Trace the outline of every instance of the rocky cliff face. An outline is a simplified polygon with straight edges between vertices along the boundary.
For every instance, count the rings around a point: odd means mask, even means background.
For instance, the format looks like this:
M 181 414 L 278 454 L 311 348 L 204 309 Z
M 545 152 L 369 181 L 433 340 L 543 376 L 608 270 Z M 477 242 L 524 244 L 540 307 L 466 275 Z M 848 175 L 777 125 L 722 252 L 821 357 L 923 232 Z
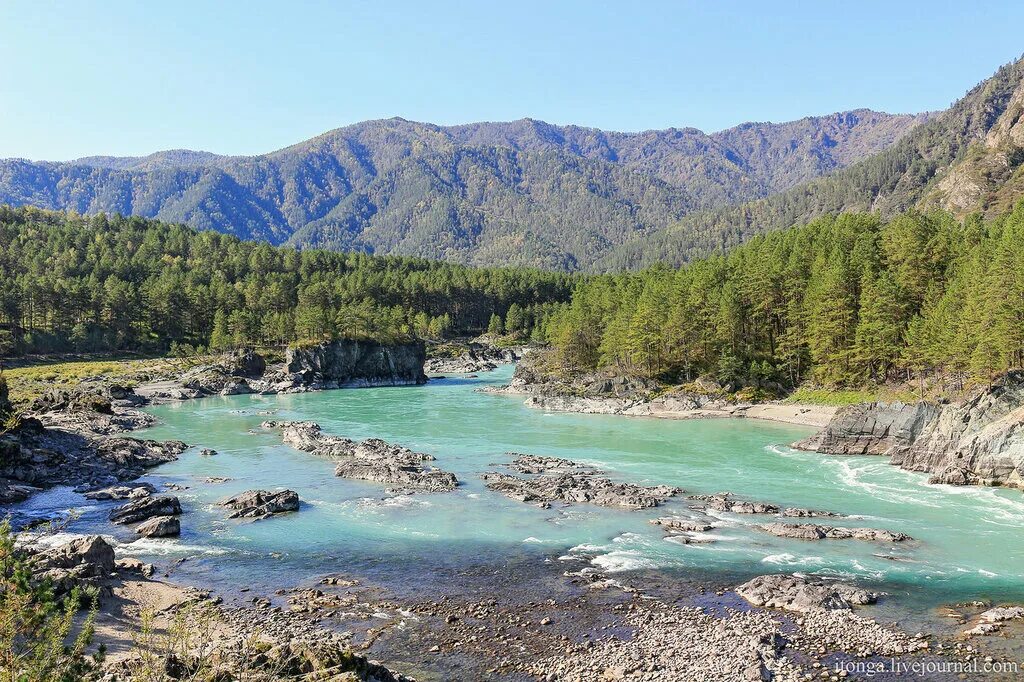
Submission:
M 351 386 L 383 386 L 421 384 L 427 381 L 423 368 L 426 356 L 424 343 L 420 341 L 385 346 L 378 343 L 366 341 L 338 340 L 305 347 L 289 349 L 286 358 L 287 372 L 300 376 L 310 388 L 329 388 Z
M 920 403 L 915 405 L 876 403 L 852 406 L 839 411 L 829 425 L 818 435 L 797 445 L 829 454 L 877 454 L 890 456 L 893 464 L 909 470 L 932 473 L 931 482 L 961 485 L 1003 485 L 1024 489 L 1024 371 L 1013 371 L 961 403 L 942 405 Z

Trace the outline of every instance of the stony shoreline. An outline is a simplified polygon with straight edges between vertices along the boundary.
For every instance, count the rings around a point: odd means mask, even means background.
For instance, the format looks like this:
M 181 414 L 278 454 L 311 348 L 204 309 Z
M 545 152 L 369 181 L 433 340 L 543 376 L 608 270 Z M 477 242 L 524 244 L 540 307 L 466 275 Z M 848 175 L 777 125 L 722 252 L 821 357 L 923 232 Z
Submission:
M 789 682 L 839 674 L 845 664 L 881 661 L 968 663 L 986 656 L 997 661 L 999 653 L 986 651 L 985 638 L 909 632 L 854 611 L 877 596 L 833 581 L 816 582 L 793 576 L 765 576 L 734 587 L 675 583 L 669 597 L 648 590 L 643 576 L 620 575 L 615 579 L 589 568 L 574 572 L 541 563 L 526 574 L 516 565 L 486 571 L 491 588 L 486 595 L 465 586 L 438 586 L 418 596 L 396 594 L 355 574 L 330 574 L 265 594 L 254 593 L 244 586 L 231 586 L 218 593 L 151 576 L 166 567 L 145 565 L 125 556 L 114 560 L 113 551 L 96 535 L 40 550 L 40 560 L 65 588 L 82 579 L 102 590 L 96 642 L 108 647 L 108 680 L 127 679 L 138 662 L 133 646 L 144 610 L 154 615 L 157 629 L 168 629 L 177 618 L 206 613 L 214 616 L 207 659 L 226 669 L 247 664 L 244 652 L 258 640 L 279 669 L 315 659 L 348 671 L 354 680 L 537 680 L 556 682 L 603 680 L 669 681 L 680 680 L 773 680 Z M 979 622 L 1017 622 L 1016 611 L 992 609 Z

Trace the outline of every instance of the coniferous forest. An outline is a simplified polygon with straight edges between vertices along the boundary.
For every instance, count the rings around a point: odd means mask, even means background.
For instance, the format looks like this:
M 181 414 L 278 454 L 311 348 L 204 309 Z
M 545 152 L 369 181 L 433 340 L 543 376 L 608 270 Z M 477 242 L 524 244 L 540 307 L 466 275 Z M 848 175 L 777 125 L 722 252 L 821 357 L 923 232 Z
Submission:
M 682 382 L 712 372 L 719 380 L 755 386 L 770 382 L 792 387 L 807 379 L 829 385 L 859 385 L 935 375 L 957 388 L 968 378 L 983 378 L 1021 364 L 1024 359 L 1024 206 L 1022 202 L 1011 212 L 988 222 L 974 216 L 962 222 L 945 213 L 907 212 L 885 221 L 872 214 L 846 214 L 818 219 L 807 225 L 761 235 L 724 255 L 707 258 L 677 270 L 657 266 L 637 273 L 602 276 L 580 283 L 570 304 L 547 324 L 547 332 L 557 348 L 561 366 L 571 371 L 609 368 Z
M 29 208 L 0 208 L 0 356 L 26 352 L 223 349 L 248 344 L 277 344 L 338 337 L 397 341 L 416 337 L 439 340 L 455 336 L 510 333 L 554 346 L 560 370 L 571 373 L 605 368 L 683 383 L 706 373 L 731 384 L 795 386 L 807 380 L 830 385 L 865 385 L 937 374 L 953 386 L 1024 364 L 1024 202 L 1012 212 L 988 221 L 976 216 L 961 221 L 944 212 L 906 212 L 886 221 L 865 212 L 825 217 L 808 224 L 759 236 L 729 252 L 674 269 L 659 265 L 639 272 L 586 277 L 519 268 L 479 269 L 419 259 L 284 248 L 135 217 L 70 215 Z
M 154 352 L 193 348 L 223 349 L 246 344 L 274 344 L 339 337 L 394 341 L 415 337 L 436 339 L 485 332 L 492 317 L 511 318 L 513 330 L 527 336 L 557 303 L 569 300 L 573 279 L 567 274 L 524 269 L 478 269 L 421 259 L 283 248 L 141 218 L 100 215 L 85 217 L 30 208 L 0 208 L 0 357 L 20 353 L 138 350 Z

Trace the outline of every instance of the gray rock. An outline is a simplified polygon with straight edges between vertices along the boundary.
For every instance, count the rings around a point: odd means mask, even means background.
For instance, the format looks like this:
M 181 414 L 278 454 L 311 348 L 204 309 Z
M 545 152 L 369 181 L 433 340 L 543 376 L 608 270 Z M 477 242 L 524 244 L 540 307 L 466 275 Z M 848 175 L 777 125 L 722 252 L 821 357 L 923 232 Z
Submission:
M 760 576 L 736 587 L 737 594 L 753 605 L 759 607 L 777 608 L 800 612 L 824 610 L 849 610 L 852 606 L 875 603 L 880 593 L 871 592 L 843 583 L 835 582 L 813 581 L 802 577 L 780 574 Z
M 84 498 L 95 500 L 113 500 L 136 499 L 147 498 L 158 491 L 151 483 L 137 483 L 133 484 L 120 486 L 112 486 L 97 490 L 84 493 Z
M 682 532 L 706 532 L 713 529 L 713 524 L 689 518 L 675 517 L 662 517 L 650 520 L 651 524 L 660 526 L 668 530 Z
M 303 383 L 312 387 L 373 386 L 423 384 L 427 379 L 423 371 L 425 359 L 425 346 L 421 340 L 402 344 L 384 345 L 370 341 L 338 340 L 314 345 L 288 349 L 286 353 L 286 371 L 300 378 Z
M 1024 607 L 1018 606 L 1010 606 L 1008 607 L 994 607 L 980 614 L 979 618 L 983 621 L 992 623 L 1024 618 Z
M 786 508 L 781 512 L 781 516 L 785 517 L 804 518 L 824 517 L 831 518 L 841 518 L 846 515 L 828 511 L 815 510 L 804 508 Z
M 568 503 L 587 503 L 600 506 L 639 509 L 654 507 L 680 492 L 678 488 L 667 486 L 645 487 L 627 483 L 618 483 L 597 475 L 597 471 L 577 464 L 568 460 L 517 455 L 512 467 L 541 474 L 527 479 L 504 473 L 484 473 L 482 477 L 487 487 L 521 502 L 545 504 L 557 501 Z
M 79 566 L 86 566 L 91 574 L 98 576 L 106 575 L 114 570 L 115 560 L 113 548 L 100 535 L 91 535 L 73 539 L 66 543 L 44 553 L 45 561 L 49 567 L 68 568 Z
M 453 474 L 423 463 L 435 460 L 432 455 L 421 453 L 377 439 L 370 439 L 360 442 L 338 436 L 323 434 L 319 425 L 314 422 L 304 421 L 292 422 L 266 421 L 261 425 L 265 428 L 281 428 L 284 442 L 296 448 L 327 459 L 337 460 L 335 476 L 388 484 L 392 490 L 407 492 L 445 492 L 453 490 L 458 486 L 458 480 Z
M 160 516 L 150 518 L 136 527 L 136 533 L 145 537 L 163 537 L 176 536 L 180 534 L 180 523 L 178 518 L 173 516 Z
M 959 485 L 1000 485 L 1024 488 L 1024 371 L 1014 369 L 962 402 L 942 405 L 935 404 L 871 403 L 841 409 L 822 433 L 796 446 L 831 454 L 876 454 L 889 456 L 891 463 L 908 470 L 932 473 L 931 482 Z
M 112 522 L 118 524 L 127 524 L 139 522 L 157 516 L 169 516 L 182 514 L 182 510 L 178 498 L 169 496 L 155 496 L 139 499 L 128 503 L 111 511 L 109 517 Z
M 243 518 L 262 519 L 277 514 L 299 510 L 299 497 L 295 491 L 287 490 L 274 492 L 263 490 L 248 490 L 225 500 L 219 505 L 235 510 L 227 518 Z
M 740 514 L 775 514 L 779 513 L 779 507 L 773 504 L 760 502 L 755 502 L 732 499 L 730 495 L 714 495 L 703 497 L 698 496 L 693 499 L 703 499 L 708 508 L 719 511 L 723 511 Z
M 758 526 L 761 530 L 780 537 L 809 540 L 832 539 L 854 539 L 881 542 L 901 542 L 913 539 L 905 533 L 880 529 L 835 527 L 815 524 L 799 524 L 771 523 Z

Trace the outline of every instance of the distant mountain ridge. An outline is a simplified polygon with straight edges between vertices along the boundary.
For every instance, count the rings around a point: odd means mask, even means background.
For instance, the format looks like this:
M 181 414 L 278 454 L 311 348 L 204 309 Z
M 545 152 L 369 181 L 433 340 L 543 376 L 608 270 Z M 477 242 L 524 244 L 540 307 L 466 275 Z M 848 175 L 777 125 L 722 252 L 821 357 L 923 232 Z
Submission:
M 891 115 L 863 109 L 785 123 L 750 123 L 709 135 L 690 127 L 626 134 L 526 119 L 504 123 L 478 123 L 446 127 L 397 119 L 369 121 L 338 129 L 268 154 L 243 158 L 179 149 L 138 157 L 90 157 L 67 162 L 0 161 L 0 203 L 91 213 L 104 211 L 158 218 L 275 243 L 422 256 L 479 265 L 520 264 L 572 270 L 588 268 L 632 242 L 663 230 L 694 213 L 766 197 L 833 172 L 892 146 L 931 115 Z
M 763 199 L 691 213 L 669 227 L 629 240 L 595 262 L 594 269 L 605 270 L 640 267 L 658 262 L 678 263 L 744 242 L 753 235 L 806 222 L 821 215 L 846 211 L 875 211 L 884 216 L 911 209 L 945 209 L 961 217 L 976 211 L 991 216 L 1008 209 L 1024 196 L 1024 58 L 1004 66 L 948 108 L 912 130 L 888 148 L 826 176 L 809 181 Z

